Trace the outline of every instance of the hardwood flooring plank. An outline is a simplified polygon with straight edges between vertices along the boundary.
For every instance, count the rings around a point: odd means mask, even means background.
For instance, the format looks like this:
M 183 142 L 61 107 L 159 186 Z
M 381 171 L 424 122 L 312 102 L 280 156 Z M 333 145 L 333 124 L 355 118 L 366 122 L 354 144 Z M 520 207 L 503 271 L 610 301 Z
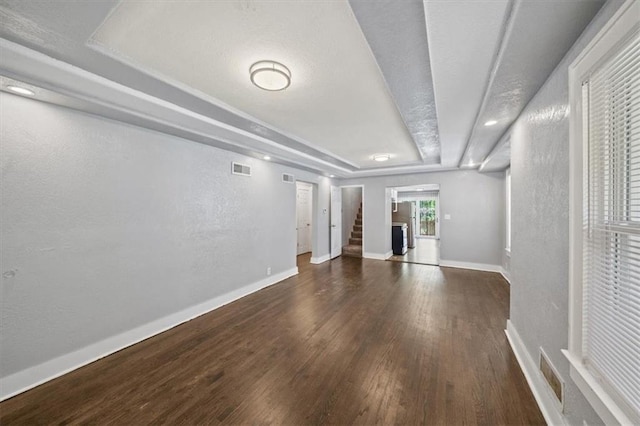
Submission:
M 299 275 L 241 299 L 8 400 L 0 404 L 0 424 L 363 424 L 422 424 L 445 425 L 545 424 L 503 332 L 509 312 L 509 286 L 498 274 L 457 269 L 344 257 L 312 266 L 307 255 L 300 258 Z

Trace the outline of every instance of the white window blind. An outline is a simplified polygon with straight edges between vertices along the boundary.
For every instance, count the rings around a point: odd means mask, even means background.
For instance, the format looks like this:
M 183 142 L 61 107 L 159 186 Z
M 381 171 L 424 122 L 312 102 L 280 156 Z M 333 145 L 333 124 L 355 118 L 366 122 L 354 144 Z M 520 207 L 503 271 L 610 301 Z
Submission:
M 611 57 L 595 70 L 584 85 L 582 95 L 585 121 L 583 131 L 588 141 L 586 166 L 584 170 L 583 253 L 583 299 L 582 357 L 587 368 L 636 415 L 640 415 L 640 35 L 636 32 L 634 36 Z

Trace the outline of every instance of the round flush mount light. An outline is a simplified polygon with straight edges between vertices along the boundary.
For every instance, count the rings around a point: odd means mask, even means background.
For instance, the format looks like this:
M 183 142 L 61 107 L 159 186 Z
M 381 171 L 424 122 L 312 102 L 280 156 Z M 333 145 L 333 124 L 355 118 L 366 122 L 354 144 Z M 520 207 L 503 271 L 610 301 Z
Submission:
M 285 66 L 277 62 L 265 60 L 254 63 L 250 68 L 250 78 L 253 84 L 264 90 L 271 91 L 278 91 L 286 89 L 291 84 L 291 71 Z
M 496 124 L 497 124 L 497 120 L 490 120 L 484 123 L 484 125 L 488 127 L 488 126 L 492 126 Z
M 33 96 L 35 95 L 35 92 L 29 89 L 18 86 L 10 85 L 9 84 L 6 88 L 11 91 L 22 95 Z
M 371 158 L 375 161 L 382 162 L 386 161 L 390 159 L 390 155 L 388 154 L 378 154 L 376 155 L 375 155 Z

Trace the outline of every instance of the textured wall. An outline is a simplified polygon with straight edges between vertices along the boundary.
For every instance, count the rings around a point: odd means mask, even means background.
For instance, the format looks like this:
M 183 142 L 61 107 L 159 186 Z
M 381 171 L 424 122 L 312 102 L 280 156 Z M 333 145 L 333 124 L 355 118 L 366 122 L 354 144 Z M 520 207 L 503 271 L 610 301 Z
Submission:
M 402 186 L 436 184 L 440 184 L 440 214 L 441 260 L 501 265 L 504 246 L 504 173 L 492 173 L 482 174 L 472 170 L 462 171 L 440 172 L 388 176 L 343 180 L 341 185 L 364 184 L 364 236 L 365 252 L 383 255 L 391 250 L 391 229 L 384 224 L 390 223 L 390 203 L 385 188 Z M 444 220 L 444 214 L 451 214 L 451 220 Z
M 566 415 L 571 424 L 581 425 L 584 418 L 590 426 L 601 422 L 569 378 L 569 366 L 560 351 L 568 346 L 568 261 L 569 239 L 569 131 L 568 66 L 582 50 L 620 5 L 620 0 L 607 3 L 511 128 L 512 158 L 511 162 L 512 184 L 511 321 L 524 341 L 533 359 L 538 359 L 538 349 L 542 346 L 566 383 Z
M 1 269 L 2 273 L 0 378 L 8 375 L 264 279 L 269 265 L 273 275 L 295 268 L 295 186 L 281 182 L 281 173 L 286 171 L 316 184 L 314 221 L 317 237 L 314 256 L 328 254 L 328 229 L 329 179 L 198 144 L 4 93 L 0 95 L 1 119 Z M 253 165 L 253 178 L 230 175 L 231 160 Z

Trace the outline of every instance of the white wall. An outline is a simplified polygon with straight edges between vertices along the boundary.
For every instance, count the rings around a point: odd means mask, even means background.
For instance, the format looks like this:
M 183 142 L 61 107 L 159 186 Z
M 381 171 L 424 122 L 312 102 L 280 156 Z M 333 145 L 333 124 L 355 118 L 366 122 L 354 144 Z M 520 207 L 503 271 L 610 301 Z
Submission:
M 566 385 L 565 420 L 571 424 L 582 425 L 584 419 L 589 426 L 602 423 L 569 377 L 569 364 L 560 351 L 568 346 L 569 173 L 569 128 L 568 67 L 571 63 L 623 2 L 615 0 L 606 4 L 513 125 L 511 132 L 512 216 L 511 284 L 511 323 L 523 342 L 528 356 L 537 362 L 540 347 L 544 348 Z
M 316 175 L 62 108 L 4 93 L 0 95 L 1 121 L 1 270 L 3 274 L 1 294 L 0 372 L 3 396 L 134 341 L 219 304 L 296 272 L 295 185 L 281 182 L 283 171 L 315 184 L 314 223 L 317 240 L 313 247 L 316 258 L 329 254 L 328 219 L 330 181 Z M 231 175 L 231 160 L 253 165 L 252 178 Z M 267 278 L 266 267 L 272 268 L 272 275 Z
M 346 188 L 342 188 L 342 226 L 343 230 L 342 245 L 345 246 L 349 244 L 349 239 L 355 223 L 356 216 L 362 201 L 362 188 L 358 187 L 348 187 Z
M 441 243 L 440 247 L 442 262 L 459 262 L 480 265 L 489 265 L 494 269 L 499 270 L 502 263 L 502 256 L 504 236 L 504 173 L 479 173 L 474 170 L 466 170 L 376 177 L 342 180 L 341 185 L 364 184 L 364 252 L 379 256 L 386 256 L 391 249 L 391 228 L 384 225 L 390 222 L 391 205 L 388 188 L 424 184 L 440 184 L 440 210 L 441 218 L 440 229 Z M 444 214 L 451 214 L 451 220 L 444 220 Z

